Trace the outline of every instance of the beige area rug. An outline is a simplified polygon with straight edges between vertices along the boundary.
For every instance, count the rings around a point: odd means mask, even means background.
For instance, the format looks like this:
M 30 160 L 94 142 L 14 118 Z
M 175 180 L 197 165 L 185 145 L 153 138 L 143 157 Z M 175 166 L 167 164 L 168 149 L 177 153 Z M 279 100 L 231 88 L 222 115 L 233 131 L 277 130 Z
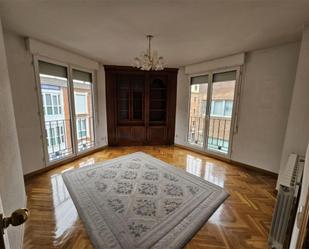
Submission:
M 138 152 L 93 165 L 65 172 L 63 176 L 64 181 L 95 248 L 100 249 L 112 249 L 117 248 L 127 249 L 150 248 L 159 248 L 163 249 L 184 247 L 187 243 L 228 196 L 222 188 L 146 154 Z

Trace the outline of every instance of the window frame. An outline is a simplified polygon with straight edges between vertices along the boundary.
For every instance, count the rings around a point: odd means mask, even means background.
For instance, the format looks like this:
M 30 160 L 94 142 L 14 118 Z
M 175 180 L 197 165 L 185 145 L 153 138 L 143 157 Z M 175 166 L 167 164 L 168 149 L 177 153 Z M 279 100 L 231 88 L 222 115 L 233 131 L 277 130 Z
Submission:
M 72 99 L 72 104 L 75 105 L 74 82 L 73 81 L 73 70 L 77 70 L 92 74 L 91 75 L 91 96 L 92 94 L 91 100 L 92 112 L 93 118 L 92 116 L 93 126 L 93 139 L 94 139 L 93 143 L 94 143 L 92 147 L 78 151 L 78 143 L 77 132 L 75 132 L 74 136 L 76 145 L 77 155 L 81 155 L 93 150 L 97 147 L 97 140 L 96 131 L 98 122 L 99 122 L 97 118 L 98 103 L 97 94 L 97 75 L 95 70 L 90 70 L 77 65 L 73 65 L 71 66 L 70 67 L 71 83 Z M 75 112 L 75 106 L 74 107 L 74 113 L 73 115 L 74 125 L 76 125 L 76 120 L 77 116 Z M 86 100 L 86 104 L 88 108 L 88 103 Z M 87 124 L 89 122 L 86 122 L 86 126 L 89 128 Z M 75 126 L 75 131 L 77 131 L 76 127 Z
M 50 166 L 58 163 L 67 159 L 74 158 L 78 156 L 86 153 L 97 148 L 97 142 L 96 131 L 98 122 L 96 113 L 97 107 L 97 70 L 84 68 L 84 67 L 70 63 L 68 63 L 46 57 L 44 56 L 34 54 L 32 55 L 33 61 L 35 81 L 35 88 L 37 96 L 38 104 L 38 113 L 40 120 L 41 136 L 41 140 L 44 153 L 43 159 L 45 166 Z M 68 94 L 70 114 L 71 135 L 72 143 L 72 154 L 63 157 L 58 159 L 49 160 L 48 145 L 47 139 L 48 135 L 45 126 L 44 110 L 42 94 L 40 75 L 39 66 L 39 61 L 43 61 L 49 63 L 61 66 L 66 67 L 67 72 L 68 90 Z M 76 130 L 74 98 L 73 80 L 73 76 L 72 69 L 80 70 L 91 74 L 91 78 L 92 80 L 91 84 L 92 98 L 91 97 L 93 120 L 93 136 L 94 142 L 93 146 L 89 148 L 84 150 L 78 151 L 78 147 L 77 134 Z M 64 113 L 63 107 L 61 112 Z
M 208 154 L 213 155 L 224 158 L 230 159 L 232 152 L 233 138 L 236 133 L 237 135 L 238 129 L 239 107 L 241 89 L 242 73 L 243 68 L 240 64 L 239 66 L 227 67 L 215 69 L 210 70 L 188 75 L 187 79 L 188 85 L 188 96 L 189 96 L 187 105 L 188 109 L 187 116 L 187 121 L 186 138 L 185 142 L 188 147 Z M 211 100 L 209 100 L 212 95 L 213 75 L 219 73 L 227 72 L 230 71 L 236 71 L 236 75 L 235 84 L 233 104 L 231 120 L 231 124 L 229 138 L 229 144 L 227 153 L 223 153 L 212 150 L 207 149 L 208 140 L 209 134 L 209 122 L 211 111 Z M 189 143 L 188 138 L 190 126 L 190 119 L 191 97 L 191 79 L 198 76 L 202 76 L 207 74 L 209 78 L 208 82 L 207 99 L 206 114 L 204 118 L 204 134 L 203 147 L 199 146 Z
M 89 135 L 87 131 L 89 129 L 87 129 L 88 127 L 86 118 L 81 117 L 81 119 L 80 117 L 77 121 L 77 135 L 78 139 L 85 138 L 87 138 Z M 80 135 L 81 132 L 85 132 L 85 135 L 84 136 Z M 84 129 L 82 129 L 82 122 L 84 122 Z
M 206 73 L 202 73 L 200 74 L 193 74 L 189 76 L 189 92 L 188 107 L 187 124 L 186 143 L 188 146 L 198 150 L 204 150 L 205 146 L 205 138 L 206 122 L 204 122 L 204 129 L 203 127 L 204 133 L 203 145 L 202 147 L 198 145 L 194 144 L 190 144 L 189 141 L 190 124 L 190 120 L 191 102 L 191 78 L 198 76 L 207 75 L 208 75 L 208 80 L 207 85 L 208 83 L 207 90 L 207 100 L 209 97 L 209 88 L 210 74 Z M 193 93 L 195 93 L 200 90 L 198 89 L 201 87 L 197 86 L 200 84 L 194 84 L 194 89 Z M 209 101 L 206 101 L 206 108 L 205 117 L 207 113 L 207 107 L 208 109 L 207 102 Z M 196 114 L 195 109 L 193 109 L 193 113 Z M 196 130 L 195 132 L 197 132 Z
M 62 115 L 63 111 L 63 105 L 61 100 L 62 94 L 60 91 L 58 95 L 55 90 L 49 90 L 49 92 L 47 91 L 45 92 L 41 92 L 42 95 L 44 95 L 43 102 L 43 110 L 46 115 L 58 115 Z M 46 95 L 50 95 L 51 99 L 51 104 L 49 105 L 47 105 L 47 100 Z M 55 106 L 53 102 L 53 97 L 56 96 L 57 100 L 57 104 Z M 52 112 L 51 114 L 48 113 L 48 108 L 51 108 Z M 58 113 L 56 114 L 54 112 L 55 109 L 53 108 L 57 108 Z M 58 111 L 61 110 L 60 112 Z M 40 90 L 42 91 L 42 89 Z

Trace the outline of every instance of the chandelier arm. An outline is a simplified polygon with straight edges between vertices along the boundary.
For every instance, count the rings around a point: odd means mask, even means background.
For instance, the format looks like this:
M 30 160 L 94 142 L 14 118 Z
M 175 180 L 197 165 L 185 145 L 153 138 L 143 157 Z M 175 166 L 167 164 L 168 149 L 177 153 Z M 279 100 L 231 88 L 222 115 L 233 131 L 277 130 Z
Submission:
M 154 54 L 152 54 L 151 47 L 151 41 L 153 37 L 152 35 L 147 35 L 148 43 L 148 51 L 144 52 L 141 56 L 134 59 L 133 67 L 134 66 L 143 70 L 149 71 L 150 70 L 163 70 L 164 68 L 164 63 L 163 58 L 162 56 L 158 56 L 157 51 L 154 52 Z

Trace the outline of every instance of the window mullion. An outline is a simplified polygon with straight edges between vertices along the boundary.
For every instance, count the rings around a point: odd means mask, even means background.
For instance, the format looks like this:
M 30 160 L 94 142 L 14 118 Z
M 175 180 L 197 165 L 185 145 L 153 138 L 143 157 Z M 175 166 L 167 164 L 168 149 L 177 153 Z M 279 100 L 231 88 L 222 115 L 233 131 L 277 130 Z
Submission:
M 76 128 L 76 120 L 75 107 L 74 102 L 75 104 L 74 97 L 74 89 L 72 73 L 72 68 L 70 64 L 68 67 L 68 75 L 69 95 L 69 104 L 71 120 L 71 135 L 73 139 L 73 153 L 76 155 L 78 151 L 78 142 Z

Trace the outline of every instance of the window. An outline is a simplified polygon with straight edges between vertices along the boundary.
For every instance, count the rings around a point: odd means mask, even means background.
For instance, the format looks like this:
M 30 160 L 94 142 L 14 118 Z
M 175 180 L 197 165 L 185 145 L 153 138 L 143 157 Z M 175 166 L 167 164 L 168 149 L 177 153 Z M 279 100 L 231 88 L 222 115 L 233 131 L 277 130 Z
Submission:
M 61 115 L 62 113 L 62 109 L 60 93 L 51 92 L 47 90 L 42 90 L 43 103 L 43 107 L 44 113 L 46 113 L 48 115 Z
M 220 100 L 214 100 L 212 101 L 211 110 L 211 115 L 216 116 L 223 116 L 224 114 L 224 101 Z
M 75 92 L 75 110 L 76 114 L 86 114 L 87 112 L 87 94 L 79 93 Z
M 232 115 L 233 101 L 231 100 L 213 100 L 211 106 L 211 114 L 212 116 L 223 117 L 231 117 Z
M 76 133 L 78 145 L 78 151 L 82 151 L 90 148 L 94 146 L 95 142 L 94 133 L 94 121 L 92 100 L 93 96 L 93 91 L 92 74 L 90 73 L 73 69 L 73 82 L 75 109 L 76 129 Z
M 86 119 L 81 119 L 77 120 L 77 131 L 78 139 L 83 138 L 87 136 L 87 130 Z
M 204 150 L 208 151 L 217 152 L 228 154 L 229 152 L 230 137 L 232 133 L 232 120 L 234 99 L 234 95 L 236 84 L 236 80 L 237 70 L 230 70 L 232 71 L 217 72 L 211 72 L 212 77 L 210 78 L 206 75 L 194 76 L 190 78 L 190 82 L 191 86 L 190 91 L 190 109 L 188 137 L 188 144 L 191 145 L 198 146 Z
M 62 123 L 52 122 L 48 124 L 50 125 L 46 131 L 47 135 L 47 144 L 50 155 L 53 159 L 55 159 L 64 155 L 68 152 L 67 151 L 65 144 L 65 129 Z
M 69 80 L 67 67 L 42 61 L 38 61 L 38 65 L 40 81 L 41 99 L 42 109 L 44 114 L 43 118 L 46 132 L 45 145 L 48 156 L 48 162 L 62 159 L 68 156 L 74 155 L 83 150 L 88 149 L 93 147 L 95 143 L 94 131 L 93 108 L 92 104 L 93 100 L 92 73 L 72 69 L 72 80 Z M 71 120 L 72 113 L 76 113 L 74 118 L 75 121 Z M 76 123 L 76 127 L 71 124 Z M 69 89 L 73 89 L 72 93 Z M 77 141 L 73 137 L 77 137 Z M 74 99 L 72 95 L 73 91 Z
M 232 100 L 226 100 L 225 103 L 224 116 L 229 117 L 231 117 L 232 116 L 233 102 Z
M 206 112 L 208 84 L 208 75 L 203 75 L 201 76 L 192 77 L 190 82 L 191 86 L 190 90 L 191 94 L 190 99 L 190 113 L 189 126 L 188 141 L 191 145 L 195 145 L 201 147 L 203 146 L 204 142 L 204 117 Z

